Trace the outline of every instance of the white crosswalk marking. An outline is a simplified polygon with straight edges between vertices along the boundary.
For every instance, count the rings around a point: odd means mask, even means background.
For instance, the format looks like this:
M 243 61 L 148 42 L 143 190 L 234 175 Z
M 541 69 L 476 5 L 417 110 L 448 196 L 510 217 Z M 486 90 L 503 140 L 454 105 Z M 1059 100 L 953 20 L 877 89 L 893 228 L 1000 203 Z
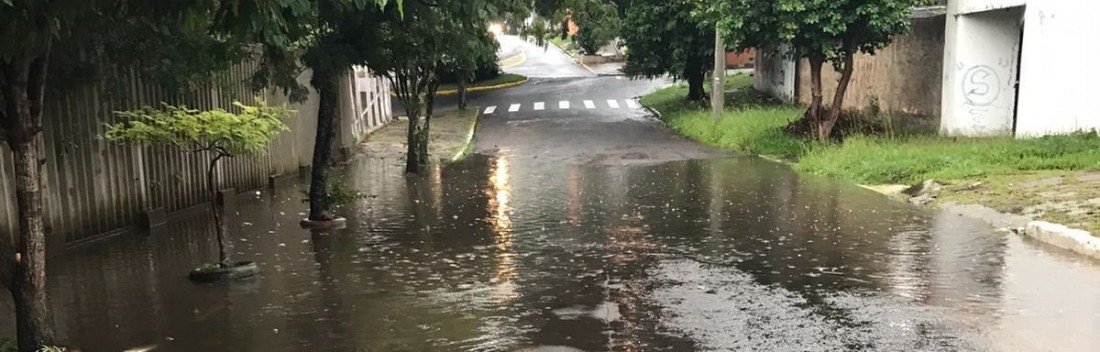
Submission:
M 559 101 L 559 105 L 558 103 L 559 109 L 569 109 L 570 107 L 570 102 L 568 101 Z
M 620 107 L 617 100 L 613 99 L 608 99 L 607 102 L 610 107 L 614 109 L 618 109 Z
M 533 106 L 533 109 L 537 111 L 544 110 L 545 106 L 544 102 L 535 102 Z
M 488 106 L 483 113 L 484 114 L 488 115 L 489 114 L 493 114 L 495 111 L 497 107 L 495 106 Z
M 627 99 L 625 100 L 628 107 L 632 109 L 636 109 L 639 108 L 639 105 L 637 101 L 633 99 Z
M 584 104 L 587 109 L 594 109 L 595 107 L 595 105 L 593 101 L 591 100 L 584 100 Z
M 511 104 L 509 107 L 508 111 L 511 112 L 515 112 L 519 110 L 521 105 L 522 104 Z

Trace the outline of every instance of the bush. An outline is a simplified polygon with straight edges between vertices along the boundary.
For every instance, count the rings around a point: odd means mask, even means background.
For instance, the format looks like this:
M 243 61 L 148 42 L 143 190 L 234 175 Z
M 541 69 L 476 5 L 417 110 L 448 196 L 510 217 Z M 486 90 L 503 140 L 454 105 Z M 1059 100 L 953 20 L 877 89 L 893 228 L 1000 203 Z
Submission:
M 575 42 L 582 50 L 584 54 L 596 55 L 601 47 L 608 44 L 618 36 L 621 24 L 616 4 L 612 2 L 605 2 L 598 0 L 580 0 L 575 2 L 573 10 L 573 16 L 578 26 L 578 31 L 573 38 Z
M 485 59 L 483 58 L 479 60 L 473 75 L 473 82 L 476 82 L 490 80 L 498 77 L 503 73 L 494 57 L 490 59 Z M 437 73 L 441 84 L 458 84 L 458 74 L 454 72 L 445 70 L 441 70 Z

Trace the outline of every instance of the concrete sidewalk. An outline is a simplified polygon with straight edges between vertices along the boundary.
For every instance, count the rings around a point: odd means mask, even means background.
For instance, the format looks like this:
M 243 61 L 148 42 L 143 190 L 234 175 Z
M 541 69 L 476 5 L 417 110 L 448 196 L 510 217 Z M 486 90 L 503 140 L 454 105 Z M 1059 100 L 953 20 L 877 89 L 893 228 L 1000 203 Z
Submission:
M 471 141 L 476 127 L 479 108 L 475 106 L 469 106 L 466 110 L 452 109 L 435 112 L 431 122 L 429 140 L 429 161 L 447 163 L 460 158 L 468 148 Z M 406 158 L 408 121 L 405 117 L 401 117 L 367 137 L 365 142 L 360 145 L 360 152 L 371 158 L 388 159 L 404 162 Z
M 594 64 L 581 64 L 593 73 L 599 76 L 621 76 L 625 74 L 622 70 L 625 65 L 625 62 L 620 61 L 616 62 L 609 62 Z

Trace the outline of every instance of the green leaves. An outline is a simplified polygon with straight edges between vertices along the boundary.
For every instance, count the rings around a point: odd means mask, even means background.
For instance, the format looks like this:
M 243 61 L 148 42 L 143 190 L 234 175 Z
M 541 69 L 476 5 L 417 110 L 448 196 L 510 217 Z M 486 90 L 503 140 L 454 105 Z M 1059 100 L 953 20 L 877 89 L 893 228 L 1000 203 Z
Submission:
M 206 151 L 230 155 L 260 152 L 264 151 L 269 143 L 281 132 L 289 130 L 282 121 L 294 112 L 283 107 L 272 107 L 261 101 L 256 106 L 248 106 L 235 101 L 234 105 L 242 112 L 237 114 L 220 109 L 201 111 L 179 106 L 164 105 L 160 108 L 144 107 L 135 111 L 116 112 L 116 116 L 123 122 L 108 126 L 104 137 L 111 141 L 173 146 L 182 150 L 195 152 Z
M 707 16 L 699 15 L 700 8 L 695 4 L 684 1 L 644 0 L 634 0 L 628 10 L 621 35 L 625 45 L 629 48 L 625 70 L 628 75 L 639 77 L 653 77 L 668 74 L 684 79 L 685 71 L 689 65 L 698 65 L 709 61 L 713 54 L 714 29 Z
M 622 23 L 615 3 L 598 0 L 566 0 L 565 5 L 572 10 L 573 19 L 578 25 L 578 32 L 572 37 L 586 54 L 594 55 L 602 47 L 618 37 Z
M 766 49 L 788 44 L 800 57 L 816 56 L 837 59 L 859 52 L 872 52 L 889 44 L 894 36 L 908 30 L 909 14 L 916 0 L 724 0 L 731 13 L 740 15 L 741 21 L 728 20 L 721 23 L 727 38 L 739 39 L 741 47 L 753 46 Z

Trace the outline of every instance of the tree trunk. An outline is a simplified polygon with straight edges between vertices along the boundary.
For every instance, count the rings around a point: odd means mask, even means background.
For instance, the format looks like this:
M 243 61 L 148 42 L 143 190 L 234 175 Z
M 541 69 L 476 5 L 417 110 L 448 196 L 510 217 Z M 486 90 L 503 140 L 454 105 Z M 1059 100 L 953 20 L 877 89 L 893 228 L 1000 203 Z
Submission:
M 422 161 L 422 165 L 427 166 L 430 157 L 429 150 L 429 142 L 431 121 L 434 114 L 434 101 L 438 86 L 433 75 L 429 80 L 429 82 L 424 104 L 425 112 L 422 116 L 423 120 L 423 124 L 418 146 L 423 157 Z
M 407 146 L 406 173 L 416 174 L 421 172 L 423 168 L 428 162 L 427 145 L 428 140 L 427 123 L 427 117 L 429 109 L 426 94 L 422 94 L 416 97 L 417 101 L 415 109 L 410 109 L 407 112 L 408 117 Z
M 219 186 L 215 177 L 215 172 L 218 162 L 224 155 L 218 153 L 211 161 L 208 167 L 207 174 L 207 182 L 211 199 L 211 204 L 210 208 L 214 219 L 216 236 L 219 247 L 219 263 L 223 265 L 229 265 L 229 255 L 228 246 L 226 242 L 227 229 L 227 225 L 224 218 L 225 213 L 223 199 L 219 199 Z
M 336 83 L 336 75 L 330 73 L 316 72 L 312 83 L 319 93 L 318 121 L 311 169 L 311 182 L 309 192 L 310 213 L 309 220 L 316 221 L 331 220 L 327 194 L 327 173 L 330 163 L 332 150 L 331 145 L 334 138 L 335 128 L 334 124 L 338 107 L 338 95 Z
M 467 89 L 467 84 L 465 79 L 459 79 L 458 86 L 458 104 L 460 109 L 466 109 L 468 104 Z
M 803 117 L 811 127 L 811 133 L 819 139 L 821 134 L 818 132 L 822 109 L 823 100 L 822 85 L 822 67 L 825 61 L 823 56 L 812 56 L 808 58 L 810 66 L 811 78 L 811 103 Z
M 685 69 L 685 76 L 689 87 L 687 99 L 690 101 L 700 101 L 705 99 L 705 73 L 701 60 L 690 60 Z
M 39 161 L 41 152 L 38 146 L 40 135 L 36 133 L 30 142 L 13 144 L 14 162 L 16 178 L 15 184 L 20 220 L 18 255 L 11 289 L 16 308 L 17 331 L 19 351 L 33 351 L 52 342 L 53 334 L 46 289 L 46 243 L 45 239 L 40 179 L 41 167 Z
M 4 129 L 7 133 L 6 141 L 13 154 L 15 181 L 15 189 L 19 218 L 19 231 L 15 254 L 2 260 L 2 265 L 9 266 L 10 282 L 5 283 L 12 294 L 16 312 L 16 323 L 19 351 L 32 352 L 53 342 L 52 318 L 49 312 L 46 285 L 46 245 L 41 188 L 41 161 L 43 154 L 39 146 L 41 137 L 41 110 L 44 94 L 47 56 L 34 58 L 17 57 L 3 66 L 6 87 L 2 87 L 4 98 Z
M 713 82 L 711 98 L 712 117 L 717 120 L 722 114 L 724 110 L 724 96 L 726 64 L 725 45 L 720 31 L 716 25 L 715 31 L 714 64 L 712 72 Z
M 839 119 L 847 89 L 851 79 L 854 67 L 854 52 L 848 50 L 845 54 L 841 73 L 832 103 L 824 117 L 820 122 L 818 129 L 819 134 L 818 138 L 823 141 L 830 138 L 833 130 Z

